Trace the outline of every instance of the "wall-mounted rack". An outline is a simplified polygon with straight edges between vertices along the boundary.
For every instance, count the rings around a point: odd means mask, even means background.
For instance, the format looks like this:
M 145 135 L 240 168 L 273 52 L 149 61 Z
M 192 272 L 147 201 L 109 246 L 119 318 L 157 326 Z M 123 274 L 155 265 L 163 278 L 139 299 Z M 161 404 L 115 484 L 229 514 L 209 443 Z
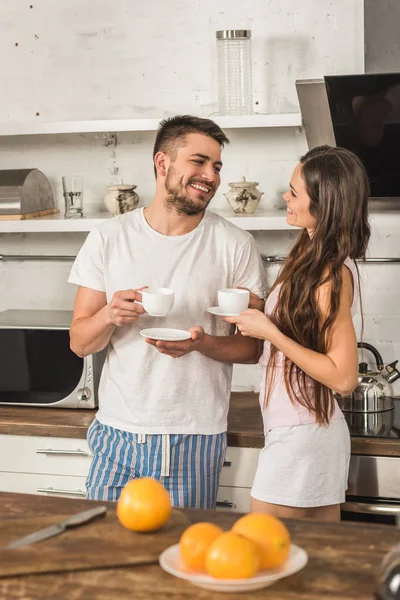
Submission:
M 357 264 L 362 264 L 366 263 L 370 264 L 389 263 L 400 263 L 400 257 L 384 257 L 380 258 L 376 257 L 371 257 L 364 260 L 356 260 Z M 262 262 L 268 264 L 281 263 L 285 261 L 286 257 L 284 256 L 262 256 Z

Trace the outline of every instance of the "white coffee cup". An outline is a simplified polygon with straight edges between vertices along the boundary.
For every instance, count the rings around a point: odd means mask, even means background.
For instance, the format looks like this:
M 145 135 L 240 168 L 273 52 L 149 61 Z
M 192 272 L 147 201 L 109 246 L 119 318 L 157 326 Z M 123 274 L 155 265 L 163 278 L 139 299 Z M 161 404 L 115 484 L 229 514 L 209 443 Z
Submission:
M 237 289 L 231 288 L 231 289 L 218 290 L 218 304 L 221 311 L 227 314 L 238 314 L 245 310 L 248 307 L 250 299 L 250 292 L 247 290 Z
M 172 309 L 174 302 L 174 291 L 169 288 L 147 288 L 141 292 L 142 296 L 142 304 L 147 313 L 152 316 L 164 316 Z

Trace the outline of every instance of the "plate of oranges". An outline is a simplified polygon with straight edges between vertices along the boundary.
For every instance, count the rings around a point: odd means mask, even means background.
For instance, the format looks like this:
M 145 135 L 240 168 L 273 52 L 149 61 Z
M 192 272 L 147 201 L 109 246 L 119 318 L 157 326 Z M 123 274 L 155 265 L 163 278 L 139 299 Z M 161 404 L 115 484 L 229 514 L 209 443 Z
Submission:
M 300 571 L 307 564 L 308 558 L 306 551 L 291 542 L 289 533 L 282 521 L 273 516 L 262 513 L 251 513 L 238 519 L 230 531 L 224 531 L 217 525 L 207 522 L 199 522 L 188 527 L 181 536 L 179 544 L 168 547 L 159 557 L 160 566 L 170 574 L 189 581 L 196 586 L 219 592 L 242 592 L 260 589 L 271 585 L 276 581 Z

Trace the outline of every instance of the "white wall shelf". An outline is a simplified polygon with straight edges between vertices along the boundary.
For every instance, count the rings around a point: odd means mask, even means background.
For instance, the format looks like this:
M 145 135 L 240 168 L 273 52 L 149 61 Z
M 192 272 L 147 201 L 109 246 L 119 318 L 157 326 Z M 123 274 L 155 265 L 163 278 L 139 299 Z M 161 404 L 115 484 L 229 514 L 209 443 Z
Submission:
M 22 220 L 0 220 L 0 233 L 23 233 L 80 232 L 88 232 L 96 225 L 111 217 L 108 212 L 88 214 L 85 218 L 77 219 L 65 219 L 62 214 L 58 214 L 39 218 Z M 214 211 L 239 227 L 248 231 L 267 230 L 288 230 L 293 228 L 286 223 L 286 211 L 282 210 L 274 212 L 257 211 L 252 215 L 242 216 L 236 215 L 231 211 Z
M 88 232 L 96 225 L 112 217 L 107 211 L 97 213 L 88 213 L 85 218 L 77 219 L 65 219 L 61 213 L 49 216 L 24 220 L 0 220 L 0 233 L 45 233 Z M 235 215 L 231 210 L 213 210 L 218 214 L 222 216 L 237 226 L 248 231 L 294 230 L 295 228 L 286 222 L 286 210 L 274 211 L 256 210 L 254 214 L 245 216 Z M 379 211 L 371 211 L 369 217 L 370 224 L 374 230 L 397 235 L 400 230 L 400 211 L 383 212 Z
M 0 123 L 0 136 L 35 135 L 58 134 L 87 133 L 104 133 L 144 131 L 156 131 L 162 118 L 153 119 L 105 120 L 81 121 L 49 122 L 9 123 Z M 295 113 L 257 114 L 246 116 L 209 116 L 224 129 L 242 128 L 300 127 L 302 123 L 301 115 Z

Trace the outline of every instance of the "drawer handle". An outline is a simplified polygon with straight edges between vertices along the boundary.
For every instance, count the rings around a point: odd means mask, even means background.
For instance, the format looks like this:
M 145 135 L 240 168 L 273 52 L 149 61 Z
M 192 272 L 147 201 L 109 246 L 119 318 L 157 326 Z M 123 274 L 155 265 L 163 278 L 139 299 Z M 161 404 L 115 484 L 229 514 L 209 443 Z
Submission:
M 222 501 L 217 501 L 216 504 L 217 507 L 232 508 L 234 508 L 234 504 L 233 503 L 226 500 Z
M 341 505 L 341 510 L 345 512 L 368 514 L 396 516 L 400 519 L 400 509 L 399 505 L 391 504 L 369 504 L 361 502 L 346 502 Z
M 81 490 L 69 490 L 57 489 L 49 487 L 50 488 L 37 488 L 37 492 L 40 493 L 62 494 L 66 495 L 66 494 L 75 496 L 86 497 L 86 493 Z
M 224 460 L 223 465 L 223 467 L 231 467 L 232 465 L 231 461 Z
M 37 455 L 38 454 L 60 455 L 88 456 L 90 455 L 85 451 L 79 449 L 75 450 L 51 449 L 52 448 L 44 449 L 40 449 L 40 448 L 36 450 Z

